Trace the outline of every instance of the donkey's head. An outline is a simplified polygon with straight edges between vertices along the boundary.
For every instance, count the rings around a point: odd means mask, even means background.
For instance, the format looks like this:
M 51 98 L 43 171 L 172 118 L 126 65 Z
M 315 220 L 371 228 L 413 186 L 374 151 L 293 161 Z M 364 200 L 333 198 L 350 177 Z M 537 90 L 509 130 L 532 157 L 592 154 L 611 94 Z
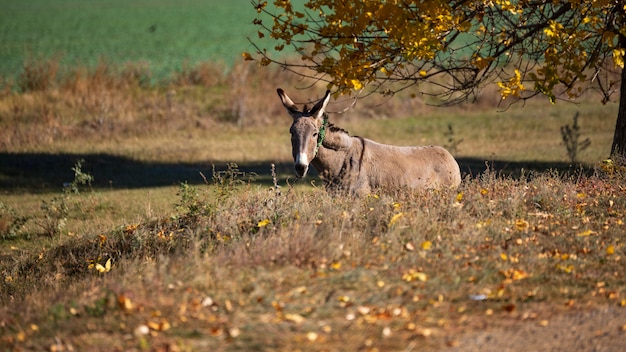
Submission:
M 325 109 L 330 99 L 330 91 L 327 91 L 324 97 L 309 110 L 305 105 L 302 111 L 299 110 L 291 99 L 279 88 L 277 92 L 282 102 L 289 114 L 293 119 L 293 123 L 290 128 L 292 147 L 292 154 L 294 159 L 296 175 L 303 178 L 307 173 L 310 162 L 315 158 L 323 140 L 326 129 L 327 122 L 324 117 L 325 115 Z

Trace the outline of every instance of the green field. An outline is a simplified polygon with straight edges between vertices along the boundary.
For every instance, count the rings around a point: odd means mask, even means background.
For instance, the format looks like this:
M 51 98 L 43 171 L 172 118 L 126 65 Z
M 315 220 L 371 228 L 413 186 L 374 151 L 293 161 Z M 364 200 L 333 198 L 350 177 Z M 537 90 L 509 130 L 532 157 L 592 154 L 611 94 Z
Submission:
M 257 33 L 251 23 L 257 12 L 244 1 L 214 0 L 209 1 L 197 0 L 130 0 L 81 1 L 67 0 L 35 0 L 21 1 L 1 0 L 0 9 L 0 77 L 12 77 L 21 70 L 26 61 L 60 57 L 62 67 L 86 66 L 95 67 L 100 60 L 115 65 L 144 63 L 156 79 L 165 79 L 185 65 L 195 65 L 199 62 L 208 61 L 221 62 L 230 67 L 239 58 L 242 51 L 251 51 L 247 37 Z

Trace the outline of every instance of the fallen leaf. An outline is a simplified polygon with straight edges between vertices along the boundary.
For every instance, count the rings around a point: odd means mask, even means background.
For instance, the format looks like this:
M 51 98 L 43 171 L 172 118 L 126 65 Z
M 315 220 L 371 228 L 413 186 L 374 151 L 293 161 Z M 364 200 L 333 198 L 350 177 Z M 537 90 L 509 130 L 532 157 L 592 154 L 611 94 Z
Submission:
M 230 337 L 235 338 L 239 336 L 241 332 L 239 328 L 233 327 L 234 328 L 230 328 L 228 331 Z
M 397 221 L 399 219 L 404 215 L 402 212 L 401 212 L 394 215 L 393 215 L 388 224 L 388 227 L 392 227 Z
M 109 258 L 105 264 L 105 266 L 104 266 L 100 264 L 99 263 L 95 264 L 95 268 L 98 272 L 102 273 L 109 272 L 111 269 L 111 258 Z
M 609 245 L 606 250 L 607 255 L 613 255 L 615 251 L 615 249 L 614 245 Z
M 338 299 L 341 302 L 348 302 L 350 301 L 350 297 L 349 296 L 341 295 L 343 296 L 339 296 Z
M 516 307 L 516 305 L 514 304 L 508 304 L 503 306 L 503 309 L 508 312 L 511 312 L 515 311 Z
M 261 228 L 266 226 L 271 223 L 269 219 L 265 219 L 265 220 L 260 221 L 257 226 L 257 227 Z
M 406 246 L 404 246 L 407 251 L 414 251 L 415 249 L 414 245 L 410 242 L 409 242 L 404 245 Z
M 515 220 L 515 226 L 516 230 L 521 231 L 528 229 L 529 225 L 529 224 L 526 220 L 522 219 L 519 219 Z
M 432 242 L 430 241 L 425 241 L 421 243 L 421 248 L 424 250 L 430 250 L 432 246 Z
M 298 314 L 296 314 L 288 313 L 284 315 L 285 320 L 293 322 L 297 324 L 299 324 L 305 321 L 305 318 L 302 316 Z
M 426 282 L 428 278 L 426 274 L 422 272 L 417 271 L 414 269 L 410 269 L 409 271 L 403 274 L 402 279 L 405 281 L 409 282 L 417 280 L 419 281 Z
M 127 312 L 131 311 L 134 307 L 133 303 L 131 302 L 130 298 L 129 298 L 123 294 L 119 294 L 117 299 L 118 303 L 118 305 L 123 311 Z
M 432 330 L 428 328 L 424 328 L 422 329 L 418 329 L 416 330 L 416 334 L 423 337 L 428 337 L 432 335 Z
M 362 315 L 366 315 L 370 313 L 371 309 L 369 307 L 363 306 L 359 306 L 357 309 L 358 312 Z
M 127 225 L 124 230 L 124 234 L 131 234 L 135 232 L 139 225 L 140 224 L 129 224 L 131 225 Z
M 584 237 L 592 235 L 595 235 L 596 233 L 595 231 L 588 229 L 588 230 L 581 232 L 576 235 L 579 237 Z

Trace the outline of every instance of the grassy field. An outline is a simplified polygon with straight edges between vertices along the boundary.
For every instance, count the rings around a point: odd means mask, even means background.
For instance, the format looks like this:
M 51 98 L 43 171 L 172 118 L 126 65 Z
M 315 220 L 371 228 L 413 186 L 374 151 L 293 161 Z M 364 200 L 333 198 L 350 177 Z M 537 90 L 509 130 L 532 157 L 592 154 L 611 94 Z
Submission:
M 22 69 L 25 63 L 55 57 L 59 59 L 61 72 L 77 65 L 94 68 L 102 61 L 119 68 L 127 64 L 140 66 L 146 72 L 150 72 L 148 79 L 156 81 L 167 79 L 185 67 L 208 61 L 221 62 L 230 67 L 240 56 L 241 52 L 252 49 L 246 38 L 256 33 L 251 22 L 257 12 L 245 2 L 218 0 L 207 1 L 193 0 L 176 1 L 168 0 L 149 1 L 139 0 L 130 1 L 112 0 L 101 1 L 33 0 L 20 2 L 2 0 L 0 16 L 0 76 L 14 78 Z
M 401 94 L 389 99 L 373 96 L 346 113 L 338 113 L 352 102 L 345 97 L 330 103 L 331 121 L 356 135 L 398 145 L 437 144 L 446 146 L 458 159 L 465 180 L 457 190 L 378 193 L 359 199 L 327 195 L 314 174 L 303 181 L 294 180 L 288 129 L 291 122 L 274 91 L 282 86 L 298 104 L 321 98 L 324 85 L 310 87 L 283 72 L 230 61 L 247 42 L 239 36 L 232 42 L 214 28 L 226 29 L 247 7 L 235 3 L 194 1 L 178 2 L 4 2 L 0 19 L 2 56 L 1 70 L 29 72 L 12 82 L 24 89 L 0 91 L 0 351 L 186 351 L 209 350 L 329 351 L 454 350 L 620 350 L 626 341 L 626 281 L 623 268 L 626 169 L 619 162 L 607 162 L 617 110 L 616 104 L 600 105 L 590 96 L 576 104 L 536 100 L 499 112 L 495 91 L 486 88 L 477 103 L 441 109 Z M 588 138 L 592 144 L 570 161 L 560 132 L 578 113 L 579 143 Z M 147 86 L 142 73 L 164 71 L 169 81 Z M 23 65 L 25 54 L 44 57 Z M 140 68 L 146 58 L 152 59 L 149 72 Z M 161 42 L 172 44 L 162 56 Z M 131 36 L 146 46 L 131 44 Z M 213 57 L 229 66 L 205 60 Z M 481 343 L 477 336 L 492 333 Z M 102 43 L 88 38 L 104 36 Z M 102 61 L 102 52 L 114 54 Z M 62 59 L 49 58 L 60 51 Z
M 372 350 L 435 350 L 458 347 L 474 334 L 506 324 L 521 332 L 526 325 L 551 336 L 573 314 L 591 314 L 599 309 L 624 317 L 623 224 L 626 207 L 623 185 L 626 172 L 620 165 L 601 163 L 610 147 L 615 105 L 601 106 L 590 101 L 552 106 L 534 102 L 499 113 L 492 107 L 468 106 L 442 110 L 423 106 L 419 101 L 398 97 L 384 106 L 367 100 L 347 115 L 331 114 L 334 122 L 356 134 L 392 144 L 445 144 L 456 154 L 466 179 L 458 190 L 377 194 L 361 199 L 328 196 L 313 177 L 298 183 L 292 176 L 288 129 L 290 122 L 273 91 L 275 86 L 292 87 L 297 102 L 318 98 L 313 91 L 296 91 L 297 81 L 274 72 L 236 66 L 233 75 L 246 71 L 248 85 L 237 86 L 229 76 L 212 84 L 192 84 L 189 79 L 165 88 L 147 88 L 119 76 L 85 75 L 71 82 L 55 81 L 46 89 L 23 93 L 5 93 L 0 103 L 1 180 L 3 192 L 1 200 L 0 284 L 2 348 L 8 350 Z M 582 164 L 570 164 L 560 134 L 560 126 L 571 125 L 578 111 L 581 136 L 593 143 L 577 157 Z M 606 321 L 606 331 L 588 339 L 610 350 L 625 340 L 619 319 Z M 338 112 L 349 100 L 331 103 L 329 110 Z M 85 175 L 96 177 L 89 186 L 77 182 Z M 61 186 L 74 182 L 78 193 Z

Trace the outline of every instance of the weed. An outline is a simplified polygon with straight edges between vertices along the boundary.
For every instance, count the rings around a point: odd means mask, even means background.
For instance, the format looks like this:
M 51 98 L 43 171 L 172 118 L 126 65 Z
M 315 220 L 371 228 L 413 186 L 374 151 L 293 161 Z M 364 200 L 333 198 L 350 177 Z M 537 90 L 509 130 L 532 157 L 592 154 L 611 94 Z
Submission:
M 216 171 L 215 166 L 212 167 L 212 178 L 213 184 L 216 188 L 216 199 L 219 204 L 231 196 L 236 191 L 238 187 L 254 181 L 257 176 L 256 173 L 240 171 L 237 164 L 233 162 L 226 164 L 227 170 Z
M 562 141 L 566 149 L 570 161 L 573 165 L 576 162 L 579 154 L 590 146 L 591 142 L 589 138 L 581 140 L 580 126 L 578 124 L 578 120 L 579 114 L 577 111 L 573 118 L 572 126 L 568 125 L 561 126 L 561 131 Z
M 188 184 L 187 182 L 180 183 L 177 195 L 179 197 L 179 201 L 176 205 L 177 209 L 181 210 L 185 216 L 189 217 L 194 218 L 198 216 L 203 215 L 206 208 L 203 202 L 200 198 L 199 192 L 197 188 Z
M 448 124 L 447 128 L 448 128 L 444 135 L 446 138 L 446 142 L 443 146 L 449 151 L 453 154 L 455 154 L 459 152 L 458 147 L 463 141 L 462 137 L 460 140 L 457 136 L 451 124 Z
M 31 218 L 28 216 L 21 216 L 10 206 L 0 202 L 0 239 L 6 240 L 15 238 L 18 236 L 21 229 L 28 221 Z
M 32 59 L 28 60 L 24 63 L 22 72 L 17 79 L 17 85 L 21 92 L 29 92 L 44 91 L 54 86 L 56 83 L 60 58 L 52 58 L 47 60 L 38 60 Z
M 66 224 L 69 213 L 69 206 L 72 196 L 80 193 L 80 186 L 90 186 L 94 179 L 93 176 L 82 171 L 82 164 L 84 160 L 80 159 L 76 163 L 72 168 L 74 172 L 74 177 L 72 181 L 64 185 L 62 194 L 54 197 L 48 201 L 42 200 L 41 209 L 44 213 L 44 222 L 39 224 L 43 229 L 44 233 L 50 237 L 61 234 L 65 229 Z

